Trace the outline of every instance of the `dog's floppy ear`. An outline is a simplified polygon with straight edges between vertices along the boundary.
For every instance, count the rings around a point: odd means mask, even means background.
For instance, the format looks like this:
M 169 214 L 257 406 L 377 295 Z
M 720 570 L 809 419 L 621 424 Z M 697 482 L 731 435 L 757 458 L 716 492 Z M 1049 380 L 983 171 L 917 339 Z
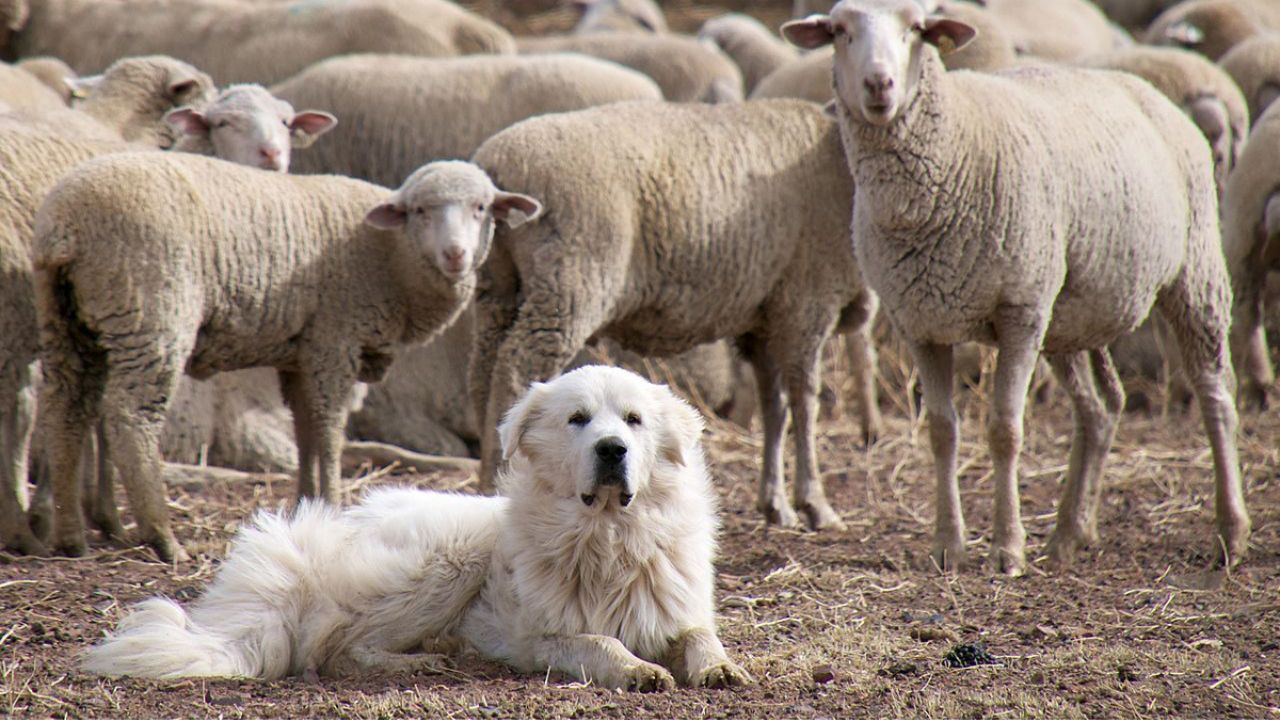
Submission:
M 545 383 L 534 382 L 523 397 L 508 410 L 498 428 L 503 457 L 503 460 L 509 460 L 520 446 L 524 435 L 541 413 Z
M 693 452 L 699 443 L 705 425 L 701 414 L 685 401 L 673 393 L 667 385 L 659 385 L 657 392 L 663 408 L 663 417 L 659 432 L 659 450 L 662 457 L 673 464 L 684 466 L 689 460 L 689 453 Z

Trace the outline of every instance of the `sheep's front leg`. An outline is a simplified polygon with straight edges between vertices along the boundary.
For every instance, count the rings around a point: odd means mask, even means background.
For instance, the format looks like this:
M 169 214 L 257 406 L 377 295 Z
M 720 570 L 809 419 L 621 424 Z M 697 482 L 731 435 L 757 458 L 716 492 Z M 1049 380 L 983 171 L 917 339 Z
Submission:
M 965 563 L 965 526 L 956 477 L 958 436 L 958 426 L 953 397 L 954 389 L 953 347 L 929 343 L 911 343 L 910 350 L 920 378 L 923 397 L 928 415 L 928 425 L 931 448 L 934 458 L 936 483 L 935 532 L 931 555 L 937 566 L 944 571 L 959 570 Z
M 676 638 L 668 652 L 666 664 L 670 667 L 679 681 L 686 686 L 697 687 L 727 687 L 754 684 L 754 679 L 745 670 L 730 660 L 715 632 L 709 628 L 695 627 L 684 631 Z
M 785 492 L 782 450 L 787 413 L 784 401 L 781 373 L 776 364 L 750 342 L 744 342 L 743 346 L 748 355 L 755 375 L 762 420 L 763 440 L 763 455 L 758 487 L 757 510 L 763 514 L 767 523 L 789 528 L 799 528 L 800 521 Z
M 667 669 L 634 656 L 617 638 L 591 634 L 580 634 L 571 636 L 553 636 L 543 638 L 537 642 L 536 651 L 539 661 L 552 669 L 605 688 L 645 691 L 662 691 L 676 688 L 675 679 Z
M 301 364 L 303 389 L 310 415 L 311 444 L 316 459 L 317 495 L 333 505 L 340 502 L 341 480 L 341 458 L 351 394 L 359 373 L 359 353 L 353 348 L 330 349 L 325 348 L 316 350 L 303 356 Z
M 313 415 L 307 395 L 304 391 L 303 379 L 297 371 L 280 371 L 279 378 L 282 397 L 292 416 L 293 420 L 298 459 L 297 499 L 317 496 L 316 473 L 316 462 L 314 442 Z
M 995 492 L 994 523 L 990 561 L 993 571 L 1010 576 L 1021 576 L 1025 571 L 1025 531 L 1021 520 L 1018 481 L 1018 460 L 1023 440 L 1023 419 L 1030 382 L 1036 366 L 1045 326 L 1043 319 L 1017 309 L 999 310 L 994 323 L 998 350 L 991 410 L 987 430 L 989 449 L 992 460 Z

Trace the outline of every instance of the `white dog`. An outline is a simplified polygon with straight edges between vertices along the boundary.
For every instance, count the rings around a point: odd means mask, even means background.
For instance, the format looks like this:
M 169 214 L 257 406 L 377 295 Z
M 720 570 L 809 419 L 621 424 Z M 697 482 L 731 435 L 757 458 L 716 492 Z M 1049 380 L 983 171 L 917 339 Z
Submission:
M 401 488 L 371 490 L 362 503 L 343 512 L 312 501 L 302 503 L 290 517 L 262 512 L 253 524 L 241 530 L 209 590 L 187 610 L 164 597 L 143 601 L 113 634 L 86 654 L 85 669 L 95 673 L 152 677 L 338 675 L 367 671 L 437 670 L 448 658 L 414 651 L 463 644 L 525 672 L 542 672 L 549 668 L 607 687 L 657 690 L 676 685 L 723 686 L 752 682 L 748 674 L 728 659 L 715 632 L 713 593 L 716 509 L 700 445 L 701 416 L 668 390 L 621 369 L 590 365 L 531 388 L 505 417 L 499 432 L 512 468 L 502 482 L 506 497 L 474 497 Z

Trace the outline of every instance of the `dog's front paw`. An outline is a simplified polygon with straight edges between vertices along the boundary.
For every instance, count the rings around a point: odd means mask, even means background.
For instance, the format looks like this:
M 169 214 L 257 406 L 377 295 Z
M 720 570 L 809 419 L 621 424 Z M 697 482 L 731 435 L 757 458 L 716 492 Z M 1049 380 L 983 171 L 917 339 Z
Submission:
M 722 688 L 735 687 L 754 684 L 754 678 L 745 670 L 731 661 L 725 660 L 724 662 L 709 666 L 703 669 L 690 678 L 690 683 L 693 687 Z
M 675 679 L 669 671 L 661 666 L 651 663 L 643 662 L 624 670 L 622 677 L 622 682 L 618 685 L 627 690 L 645 692 L 658 692 L 672 690 L 676 687 Z

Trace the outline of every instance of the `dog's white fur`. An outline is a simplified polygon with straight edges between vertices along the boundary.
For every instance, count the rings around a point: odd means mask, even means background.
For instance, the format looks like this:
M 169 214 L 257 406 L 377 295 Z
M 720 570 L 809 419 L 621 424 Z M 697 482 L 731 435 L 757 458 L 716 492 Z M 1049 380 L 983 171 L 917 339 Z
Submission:
M 412 650 L 451 647 L 458 640 L 521 671 L 541 672 L 549 668 L 607 687 L 662 690 L 676 685 L 733 685 L 752 682 L 748 674 L 729 660 L 715 633 L 713 565 L 717 512 L 700 444 L 701 416 L 667 390 L 624 370 L 591 365 L 533 387 L 505 418 L 499 432 L 512 467 L 501 483 L 506 497 L 476 497 L 401 488 L 373 489 L 358 506 L 341 511 L 307 500 L 290 516 L 264 512 L 238 534 L 211 587 L 187 610 L 164 597 L 143 601 L 103 643 L 89 650 L 83 666 L 93 673 L 150 677 L 327 675 L 439 669 L 445 658 Z M 625 452 L 609 467 L 601 465 L 602 444 Z

